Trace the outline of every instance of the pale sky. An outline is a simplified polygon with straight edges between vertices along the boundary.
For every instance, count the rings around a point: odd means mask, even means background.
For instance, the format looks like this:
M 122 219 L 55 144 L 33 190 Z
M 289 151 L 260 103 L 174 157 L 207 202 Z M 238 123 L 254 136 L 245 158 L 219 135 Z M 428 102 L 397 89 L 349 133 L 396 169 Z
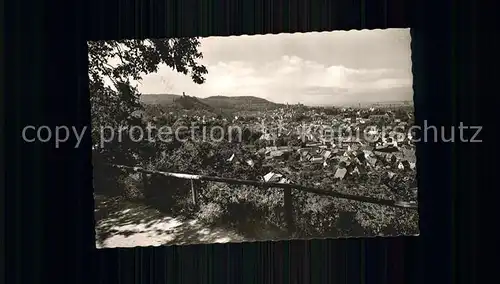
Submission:
M 409 29 L 390 29 L 384 30 L 343 31 L 247 36 L 216 37 L 202 38 L 200 50 L 204 57 L 200 62 L 208 68 L 205 84 L 199 85 L 193 83 L 189 76 L 179 74 L 163 64 L 156 73 L 145 75 L 138 90 L 145 94 L 155 94 L 168 93 L 204 97 L 219 95 L 228 96 L 253 96 L 265 98 L 278 103 L 300 103 L 312 105 L 358 103 L 404 100 L 412 100 L 412 85 L 410 36 Z

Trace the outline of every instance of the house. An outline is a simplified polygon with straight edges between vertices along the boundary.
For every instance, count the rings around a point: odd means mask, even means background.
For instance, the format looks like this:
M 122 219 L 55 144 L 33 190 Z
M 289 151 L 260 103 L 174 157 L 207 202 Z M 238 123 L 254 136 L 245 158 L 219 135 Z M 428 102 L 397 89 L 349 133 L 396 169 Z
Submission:
M 386 178 L 388 178 L 390 180 L 394 179 L 396 176 L 397 175 L 393 172 L 388 171 L 387 173 L 386 171 Z
M 361 165 L 358 165 L 356 166 L 352 169 L 351 174 L 356 175 L 362 175 L 367 173 L 366 168 Z
M 327 146 L 327 147 L 332 145 L 331 140 L 331 139 L 322 138 L 321 141 L 322 146 Z
M 368 173 L 368 172 L 367 168 L 363 165 L 359 165 L 361 166 L 358 166 L 355 168 L 358 173 L 363 175 Z
M 254 167 L 255 163 L 252 159 L 247 159 L 249 160 L 246 160 L 247 165 L 252 166 L 250 167 Z
M 262 148 L 260 149 L 255 153 L 258 155 L 265 155 L 267 153 L 267 149 L 266 148 Z
M 289 146 L 279 146 L 281 147 L 276 147 L 276 150 L 285 151 L 285 152 L 288 151 L 292 151 L 292 148 Z
M 349 137 L 341 138 L 339 142 L 343 143 L 352 144 L 357 144 L 361 143 L 361 139 L 358 137 L 355 138 L 350 136 Z
M 263 177 L 264 182 L 273 183 L 290 183 L 290 181 L 288 179 L 284 178 L 282 174 L 271 172 L 270 172 Z
M 405 168 L 403 164 L 401 163 L 403 162 L 399 162 L 397 168 L 400 170 L 404 170 Z
M 388 153 L 397 152 L 400 150 L 398 148 L 393 146 L 394 145 L 384 145 L 382 146 L 376 146 L 374 150 L 375 151 Z
M 264 183 L 265 182 L 278 182 L 283 176 L 281 174 L 272 172 L 269 172 L 269 173 L 263 176 Z
M 332 154 L 332 151 L 327 150 L 322 153 L 323 157 L 325 160 L 330 158 Z
M 350 161 L 350 157 L 348 156 L 342 156 L 339 158 L 339 162 L 348 162 Z
M 345 168 L 347 169 L 348 173 L 351 172 L 351 174 L 358 165 L 354 163 L 349 163 Z
M 226 160 L 229 162 L 231 162 L 235 161 L 236 155 L 234 153 L 230 156 L 231 157 Z
M 364 161 L 361 161 L 357 156 L 353 161 L 355 165 L 363 165 L 364 163 Z
M 403 160 L 398 164 L 398 168 L 405 169 L 403 170 L 408 170 L 412 169 L 410 162 L 406 161 L 408 160 Z
M 323 163 L 324 160 L 322 156 L 313 156 L 309 161 L 312 163 Z
M 378 130 L 374 129 L 370 130 L 365 133 L 365 138 L 367 142 L 371 142 L 372 143 L 377 142 L 380 138 L 380 134 L 379 136 Z
M 273 151 L 270 153 L 271 157 L 276 158 L 280 158 L 284 156 L 285 151 L 277 150 L 275 151 Z
M 304 156 L 308 154 L 309 152 L 309 150 L 307 149 L 299 149 L 297 152 L 302 156 Z
M 396 156 L 391 154 L 387 154 L 385 157 L 385 160 L 387 164 L 391 165 L 395 165 L 397 162 L 397 158 Z
M 285 178 L 281 178 L 278 183 L 286 183 L 287 184 L 291 182 L 289 180 Z
M 278 149 L 278 147 L 274 146 L 273 146 L 266 147 L 266 150 L 271 151 L 277 151 Z
M 321 143 L 306 143 L 306 147 L 318 147 L 322 145 Z
M 132 111 L 131 116 L 132 116 L 136 118 L 142 118 L 140 119 L 144 118 L 145 114 L 145 111 L 141 110 L 137 110 L 133 112 Z
M 277 159 L 284 158 L 284 153 L 286 152 L 278 150 L 274 151 L 270 150 L 266 150 L 265 157 L 266 160 L 271 159 Z
M 334 179 L 338 179 L 342 180 L 345 176 L 347 173 L 347 169 L 345 168 L 338 168 L 335 173 L 334 178 Z
M 271 153 L 273 151 L 267 150 L 266 149 L 265 154 L 264 156 L 266 160 L 269 159 L 271 159 L 272 158 Z
M 350 174 L 353 175 L 360 175 L 360 173 L 357 167 L 355 167 L 351 170 Z
M 362 151 L 356 151 L 354 154 L 357 160 L 359 160 L 360 163 L 364 163 L 366 161 L 366 157 L 364 152 Z
M 365 159 L 368 159 L 369 157 L 373 157 L 376 155 L 372 152 L 374 151 L 366 150 L 362 150 L 363 153 L 365 157 Z
M 340 157 L 339 160 L 339 165 L 344 165 L 342 166 L 346 167 L 350 166 L 351 162 L 349 158 L 347 157 Z
M 277 137 L 275 135 L 268 133 L 266 133 L 262 135 L 259 139 L 259 140 L 272 141 L 274 145 Z
M 386 112 L 386 114 L 378 115 L 370 115 L 369 118 L 371 121 L 376 120 L 386 120 L 390 117 L 389 116 Z
M 307 151 L 313 151 L 317 148 L 315 147 L 304 147 L 300 148 L 297 150 L 298 152 Z
M 288 175 L 291 175 L 292 173 L 291 169 L 288 167 L 282 167 L 284 168 L 280 168 L 280 172 L 284 173 Z
M 375 157 L 370 156 L 370 157 L 367 158 L 367 164 L 372 167 L 377 167 L 375 166 L 380 165 L 380 161 Z
M 312 154 L 308 151 L 305 151 L 301 152 L 301 155 L 300 160 L 303 161 L 307 161 L 311 159 L 312 158 Z
M 415 139 L 416 141 L 416 135 L 414 135 L 409 131 L 407 135 L 408 144 L 412 144 L 410 143 Z

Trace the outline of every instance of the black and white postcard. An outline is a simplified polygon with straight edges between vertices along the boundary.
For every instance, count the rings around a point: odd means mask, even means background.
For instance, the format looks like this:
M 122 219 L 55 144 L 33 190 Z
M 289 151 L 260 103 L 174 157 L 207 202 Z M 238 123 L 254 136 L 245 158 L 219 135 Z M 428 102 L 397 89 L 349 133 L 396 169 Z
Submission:
M 419 134 L 414 121 L 410 37 L 410 29 L 386 29 L 243 36 L 106 41 L 88 42 L 90 92 L 92 123 L 96 244 L 98 248 L 265 241 L 274 240 L 415 235 L 419 233 L 415 145 Z

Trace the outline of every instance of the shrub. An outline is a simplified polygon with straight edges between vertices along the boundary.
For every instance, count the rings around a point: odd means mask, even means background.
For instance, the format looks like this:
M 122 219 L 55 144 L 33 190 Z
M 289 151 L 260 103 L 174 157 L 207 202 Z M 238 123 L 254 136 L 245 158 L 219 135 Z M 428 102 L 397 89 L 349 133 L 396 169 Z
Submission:
M 143 193 L 147 203 L 152 205 L 161 211 L 171 213 L 173 213 L 175 208 L 183 205 L 190 196 L 190 185 L 189 180 L 183 180 L 154 175 L 149 177 L 149 181 L 146 188 L 143 188 Z
M 395 220 L 396 214 L 396 209 L 385 206 L 378 205 L 372 204 L 358 204 L 359 212 L 358 210 L 355 216 L 356 220 L 360 223 L 362 227 L 366 229 L 370 234 L 375 235 L 380 235 L 387 231 L 387 229 L 391 227 Z
M 93 165 L 93 181 L 94 193 L 99 194 L 110 196 L 122 196 L 125 194 L 124 189 L 124 180 L 129 174 L 117 168 L 110 167 L 105 165 L 100 161 L 94 158 Z
M 308 237 L 328 236 L 330 237 L 374 235 L 415 234 L 418 230 L 418 213 L 409 211 L 377 205 L 366 204 L 354 201 L 332 198 L 296 190 L 292 190 L 293 212 L 293 217 L 295 221 L 297 236 Z M 202 191 L 200 210 L 196 216 L 208 224 L 225 224 L 234 226 L 244 234 L 251 234 L 260 229 L 267 228 L 274 228 L 280 231 L 285 231 L 286 227 L 284 212 L 283 193 L 282 189 L 261 189 L 250 186 L 234 186 L 221 183 L 209 183 Z
M 293 191 L 293 199 L 294 217 L 298 236 L 309 236 L 322 235 L 326 233 L 333 233 L 338 216 L 335 212 L 335 205 L 333 201 L 321 196 L 299 191 Z
M 221 223 L 232 225 L 242 230 L 253 231 L 255 226 L 266 226 L 283 227 L 282 217 L 283 213 L 283 196 L 281 190 L 273 189 L 269 189 L 265 190 L 250 186 L 232 186 L 221 183 L 209 183 L 203 191 L 201 197 L 202 208 L 211 204 L 217 204 L 220 213 Z
M 213 202 L 209 202 L 200 206 L 200 210 L 196 213 L 196 217 L 201 221 L 205 223 L 211 224 L 215 224 L 218 223 L 222 216 L 224 212 L 224 211 L 221 205 L 217 203 Z
M 130 175 L 122 177 L 119 182 L 122 186 L 123 187 L 123 191 L 121 195 L 128 199 L 134 200 L 135 199 L 143 199 L 144 196 L 142 188 L 142 178 L 140 174 L 139 173 L 135 173 Z
M 365 235 L 365 230 L 355 218 L 356 207 L 354 202 L 342 199 L 338 199 L 299 191 L 294 191 L 293 201 L 294 213 L 297 230 L 297 235 L 305 237 L 311 237 L 326 236 L 330 237 L 353 236 L 361 236 Z

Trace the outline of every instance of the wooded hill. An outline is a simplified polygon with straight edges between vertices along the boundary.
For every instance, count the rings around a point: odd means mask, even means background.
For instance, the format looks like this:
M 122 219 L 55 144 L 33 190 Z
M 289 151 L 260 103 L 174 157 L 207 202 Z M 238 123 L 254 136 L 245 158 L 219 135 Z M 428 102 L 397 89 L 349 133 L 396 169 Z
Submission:
M 261 111 L 279 108 L 284 105 L 272 102 L 265 99 L 252 96 L 240 96 L 236 97 L 220 96 L 213 96 L 205 98 L 200 98 L 192 96 L 171 94 L 143 94 L 141 97 L 141 101 L 145 104 L 154 104 L 169 108 L 195 110 L 204 110 L 216 112 L 231 113 L 239 111 Z

